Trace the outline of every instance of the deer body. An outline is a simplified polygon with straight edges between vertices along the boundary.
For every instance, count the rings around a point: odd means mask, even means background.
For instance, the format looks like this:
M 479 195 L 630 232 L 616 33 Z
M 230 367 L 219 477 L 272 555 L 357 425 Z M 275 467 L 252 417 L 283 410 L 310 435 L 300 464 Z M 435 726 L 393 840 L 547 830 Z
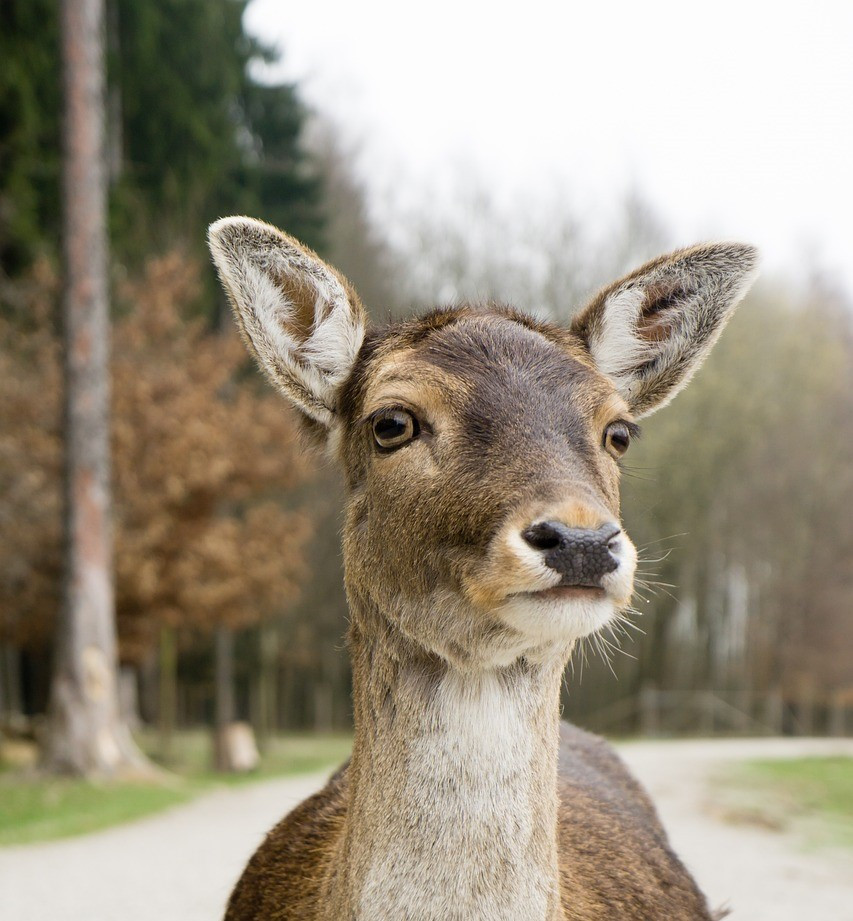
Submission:
M 749 247 L 721 244 L 687 250 L 650 264 L 602 292 L 567 331 L 497 306 L 452 308 L 377 330 L 366 329 L 366 316 L 349 284 L 298 243 L 259 221 L 232 217 L 211 228 L 213 254 L 245 338 L 269 376 L 303 413 L 307 429 L 341 464 L 348 484 L 344 555 L 351 618 L 355 731 L 353 757 L 321 792 L 298 807 L 270 833 L 248 865 L 229 902 L 227 921 L 306 919 L 310 921 L 555 921 L 559 919 L 710 919 L 703 897 L 668 845 L 652 804 L 605 743 L 559 721 L 560 680 L 574 642 L 607 624 L 631 598 L 636 553 L 618 521 L 618 459 L 636 427 L 633 419 L 663 403 L 690 377 L 742 293 L 756 258 Z

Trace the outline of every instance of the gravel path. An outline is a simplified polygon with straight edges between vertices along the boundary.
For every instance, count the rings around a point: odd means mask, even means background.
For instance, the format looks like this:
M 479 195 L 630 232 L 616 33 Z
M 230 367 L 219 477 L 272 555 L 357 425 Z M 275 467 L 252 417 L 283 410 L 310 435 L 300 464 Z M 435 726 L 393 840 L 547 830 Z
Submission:
M 112 829 L 62 841 L 0 849 L 0 920 L 5 921 L 220 921 L 227 896 L 249 856 L 275 821 L 324 782 L 325 775 L 313 775 L 299 778 L 267 782 L 205 795 L 194 802 Z
M 845 754 L 853 757 L 853 740 L 797 739 L 761 739 L 757 740 L 716 740 L 630 743 L 621 747 L 621 755 L 652 795 L 674 847 L 706 893 L 712 907 L 730 906 L 734 921 L 853 921 L 853 860 L 848 853 L 806 853 L 798 841 L 783 833 L 742 824 L 726 824 L 714 808 L 713 797 L 707 782 L 708 775 L 728 763 L 757 758 L 786 758 L 813 755 Z
M 0 919 L 8 921 L 218 921 L 228 893 L 251 851 L 276 819 L 323 783 L 322 774 L 212 793 L 192 803 L 128 825 L 66 841 L 0 849 Z M 853 921 L 853 867 L 838 854 L 803 854 L 787 835 L 750 827 L 726 825 L 708 811 L 707 775 L 723 763 L 756 757 L 787 757 L 815 753 L 853 753 L 853 740 L 716 740 L 710 741 L 635 743 L 622 746 L 622 755 L 654 796 L 674 844 L 716 906 L 729 902 L 738 921 Z

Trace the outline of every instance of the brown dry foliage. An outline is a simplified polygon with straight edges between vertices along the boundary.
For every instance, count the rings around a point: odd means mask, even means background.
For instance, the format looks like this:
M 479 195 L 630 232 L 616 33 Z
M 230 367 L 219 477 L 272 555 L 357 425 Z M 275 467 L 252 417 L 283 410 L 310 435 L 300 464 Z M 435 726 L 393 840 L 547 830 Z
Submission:
M 283 611 L 296 597 L 307 570 L 303 551 L 309 536 L 308 519 L 301 511 L 285 508 L 289 492 L 309 475 L 297 445 L 296 423 L 278 398 L 246 370 L 247 354 L 235 334 L 213 335 L 204 320 L 188 318 L 188 307 L 199 298 L 199 267 L 177 252 L 149 260 L 141 277 L 122 283 L 116 291 L 120 317 L 112 327 L 112 428 L 116 596 L 122 658 L 137 661 L 151 647 L 161 623 L 207 628 L 222 622 L 236 628 Z M 49 635 L 59 600 L 61 564 L 61 360 L 58 340 L 50 321 L 58 286 L 49 269 L 41 265 L 28 289 L 26 325 L 18 317 L 0 317 L 0 583 L 1 631 L 18 643 L 41 642 Z
M 58 288 L 57 280 L 48 263 L 38 262 L 28 280 L 16 287 L 14 309 L 6 302 L 0 318 L 0 634 L 27 645 L 44 637 L 60 599 L 61 557 L 61 440 L 60 343 L 51 325 Z

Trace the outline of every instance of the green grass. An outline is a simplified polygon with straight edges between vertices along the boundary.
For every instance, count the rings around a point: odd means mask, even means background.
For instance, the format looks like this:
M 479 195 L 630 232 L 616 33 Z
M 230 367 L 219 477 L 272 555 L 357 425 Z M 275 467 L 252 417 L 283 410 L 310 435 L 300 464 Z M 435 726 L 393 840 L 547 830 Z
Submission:
M 148 784 L 98 785 L 70 779 L 52 780 L 16 779 L 12 776 L 5 776 L 0 779 L 0 845 L 21 844 L 76 835 L 135 819 L 187 800 L 198 791 L 190 786 L 179 787 Z
M 211 771 L 211 740 L 209 732 L 200 731 L 180 732 L 174 736 L 169 759 L 165 763 L 168 772 L 157 781 L 96 784 L 76 779 L 50 779 L 6 767 L 0 774 L 0 846 L 63 838 L 101 829 L 160 811 L 223 785 L 234 785 L 332 768 L 348 757 L 352 739 L 346 735 L 323 736 L 300 735 L 276 737 L 270 740 L 257 771 L 241 775 L 222 775 Z M 140 746 L 152 756 L 156 755 L 157 743 L 155 734 L 144 732 L 139 737 Z
M 733 822 L 745 822 L 779 830 L 789 829 L 795 832 L 810 846 L 837 846 L 853 848 L 853 758 L 840 756 L 756 761 L 743 764 L 722 778 L 723 812 Z

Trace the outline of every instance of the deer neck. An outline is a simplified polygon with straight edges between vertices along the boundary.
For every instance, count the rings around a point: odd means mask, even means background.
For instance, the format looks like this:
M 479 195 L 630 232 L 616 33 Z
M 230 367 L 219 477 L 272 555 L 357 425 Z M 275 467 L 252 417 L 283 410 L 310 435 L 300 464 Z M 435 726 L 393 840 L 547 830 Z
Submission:
M 561 663 L 532 666 L 521 662 L 488 672 L 464 672 L 412 650 L 386 625 L 379 638 L 365 635 L 356 617 L 350 639 L 354 666 L 355 744 L 349 773 L 350 799 L 342 846 L 329 891 L 334 918 L 379 921 L 414 917 L 426 921 L 555 921 L 561 917 L 556 843 L 557 801 L 556 783 Z

